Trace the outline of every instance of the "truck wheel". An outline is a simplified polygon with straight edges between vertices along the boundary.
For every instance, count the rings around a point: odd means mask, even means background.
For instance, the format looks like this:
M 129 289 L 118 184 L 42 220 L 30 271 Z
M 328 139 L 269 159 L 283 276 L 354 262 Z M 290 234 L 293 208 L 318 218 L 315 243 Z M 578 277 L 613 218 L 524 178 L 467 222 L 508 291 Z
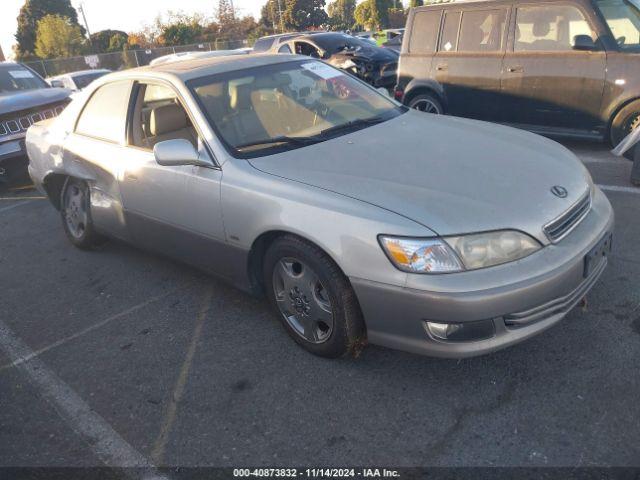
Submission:
M 275 241 L 267 251 L 263 265 L 264 273 L 264 282 L 269 300 L 290 336 L 300 345 L 308 351 L 316 355 L 329 358 L 335 358 L 343 356 L 350 352 L 356 355 L 365 344 L 365 330 L 361 312 L 354 292 L 345 276 L 335 263 L 319 248 L 295 236 L 289 235 Z
M 444 114 L 444 109 L 441 102 L 434 96 L 430 94 L 421 94 L 411 99 L 408 104 L 409 107 L 425 113 L 437 114 L 438 115 Z
M 104 238 L 96 232 L 91 215 L 90 200 L 90 192 L 88 184 L 81 180 L 70 177 L 66 180 L 61 193 L 60 210 L 64 230 L 71 243 L 78 248 L 87 250 L 104 243 Z
M 610 140 L 613 147 L 615 147 L 628 135 L 640 125 L 640 101 L 634 101 L 620 110 L 612 122 L 610 132 Z M 629 160 L 633 160 L 633 148 L 624 154 Z

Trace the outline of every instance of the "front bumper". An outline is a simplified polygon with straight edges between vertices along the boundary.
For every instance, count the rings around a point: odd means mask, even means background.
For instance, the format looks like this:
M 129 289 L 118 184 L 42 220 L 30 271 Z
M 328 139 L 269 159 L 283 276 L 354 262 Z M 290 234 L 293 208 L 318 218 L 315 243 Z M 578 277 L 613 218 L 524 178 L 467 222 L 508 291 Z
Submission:
M 591 212 L 573 232 L 559 243 L 547 246 L 537 253 L 519 261 L 499 267 L 458 274 L 432 276 L 410 275 L 404 288 L 353 278 L 351 281 L 363 311 L 370 343 L 434 357 L 461 358 L 486 354 L 520 342 L 537 334 L 558 323 L 593 287 L 607 266 L 606 257 L 590 270 L 589 278 L 584 278 L 586 256 L 613 228 L 613 209 L 603 193 L 597 190 Z M 434 339 L 426 329 L 426 321 L 444 323 L 466 323 L 492 320 L 495 333 L 491 338 L 468 342 L 449 342 Z
M 8 182 L 10 177 L 15 173 L 14 170 L 24 170 L 28 162 L 25 145 L 24 137 L 19 138 L 15 138 L 10 141 L 0 143 L 0 183 Z

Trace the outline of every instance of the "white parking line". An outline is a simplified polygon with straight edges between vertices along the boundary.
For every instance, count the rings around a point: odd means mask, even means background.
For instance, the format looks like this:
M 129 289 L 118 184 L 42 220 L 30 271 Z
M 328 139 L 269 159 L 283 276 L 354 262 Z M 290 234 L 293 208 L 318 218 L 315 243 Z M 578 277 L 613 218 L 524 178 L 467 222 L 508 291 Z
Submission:
M 10 368 L 15 367 L 32 359 L 50 350 L 82 336 L 95 330 L 113 321 L 126 316 L 137 311 L 170 295 L 189 287 L 182 287 L 151 298 L 122 312 L 109 317 L 80 331 L 61 339 L 35 351 L 31 351 L 29 355 L 15 359 L 10 363 L 0 366 L 0 372 Z
M 60 417 L 77 433 L 84 437 L 87 444 L 94 452 L 107 466 L 116 467 L 136 467 L 136 470 L 127 470 L 126 473 L 137 478 L 161 478 L 157 473 L 154 466 L 139 452 L 121 437 L 103 418 L 94 411 L 64 382 L 51 371 L 37 358 L 33 358 L 28 362 L 19 363 L 18 368 L 27 375 L 33 384 L 39 391 L 52 405 Z M 27 357 L 33 357 L 33 353 L 13 332 L 4 322 L 0 321 L 0 347 L 9 358 L 15 361 Z
M 1 213 L 20 207 L 28 204 L 32 202 L 30 201 L 24 201 L 26 202 L 17 203 L 10 205 L 6 207 L 0 208 L 0 213 Z
M 601 185 L 599 184 L 597 185 L 601 190 L 606 191 L 618 192 L 636 194 L 640 194 L 640 188 L 636 187 L 615 186 L 611 185 Z

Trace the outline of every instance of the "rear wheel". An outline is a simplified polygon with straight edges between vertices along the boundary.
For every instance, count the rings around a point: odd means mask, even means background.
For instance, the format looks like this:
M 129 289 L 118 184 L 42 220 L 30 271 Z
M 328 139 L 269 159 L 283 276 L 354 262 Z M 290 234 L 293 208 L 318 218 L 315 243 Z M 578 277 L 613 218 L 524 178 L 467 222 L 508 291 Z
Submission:
M 105 240 L 96 232 L 91 215 L 90 204 L 90 192 L 88 184 L 81 180 L 69 177 L 64 184 L 61 194 L 60 210 L 64 229 L 68 238 L 74 246 L 83 249 L 90 249 L 102 243 Z
M 444 114 L 444 109 L 441 102 L 433 95 L 424 93 L 426 94 L 421 94 L 414 97 L 408 102 L 408 106 L 413 109 L 426 113 L 436 114 L 439 115 Z
M 264 281 L 269 299 L 287 331 L 294 340 L 308 351 L 316 355 L 331 358 L 337 358 L 350 352 L 356 354 L 364 345 L 365 331 L 361 313 L 354 293 L 347 279 L 334 262 L 319 248 L 295 236 L 285 236 L 275 241 L 266 253 L 264 264 Z
M 635 101 L 624 107 L 620 111 L 615 117 L 611 125 L 610 140 L 613 147 L 617 146 L 620 142 L 640 125 L 640 101 Z M 625 155 L 628 159 L 632 160 L 634 149 L 629 150 Z

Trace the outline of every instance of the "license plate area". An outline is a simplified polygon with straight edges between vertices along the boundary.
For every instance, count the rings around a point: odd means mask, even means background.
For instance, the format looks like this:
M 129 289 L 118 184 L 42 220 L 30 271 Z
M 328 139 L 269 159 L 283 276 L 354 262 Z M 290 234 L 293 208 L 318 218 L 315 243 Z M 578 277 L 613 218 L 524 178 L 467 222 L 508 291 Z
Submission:
M 586 256 L 584 262 L 584 278 L 588 278 L 596 267 L 611 253 L 613 244 L 613 234 L 608 232 Z

